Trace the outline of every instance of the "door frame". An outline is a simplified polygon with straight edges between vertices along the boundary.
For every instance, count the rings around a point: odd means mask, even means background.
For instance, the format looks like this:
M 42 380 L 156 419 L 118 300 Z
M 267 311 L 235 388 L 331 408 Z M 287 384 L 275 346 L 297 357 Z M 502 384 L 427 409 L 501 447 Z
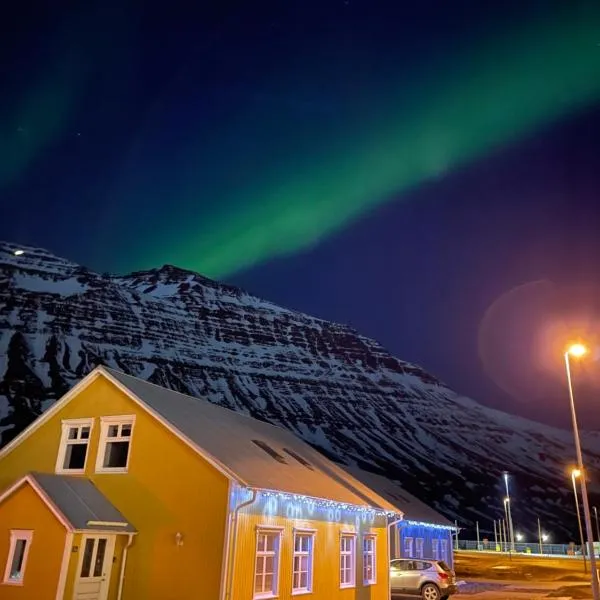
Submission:
M 80 575 L 84 556 L 86 541 L 89 539 L 107 539 L 107 543 L 105 551 L 104 561 L 99 600 L 107 600 L 112 572 L 113 559 L 116 540 L 116 533 L 97 533 L 81 534 L 80 549 L 78 555 L 77 564 L 73 584 L 73 600 L 77 599 L 78 584 L 82 579 Z M 92 562 L 91 567 L 93 570 L 94 564 L 94 555 L 92 555 Z M 97 542 L 96 544 L 95 552 L 97 552 Z

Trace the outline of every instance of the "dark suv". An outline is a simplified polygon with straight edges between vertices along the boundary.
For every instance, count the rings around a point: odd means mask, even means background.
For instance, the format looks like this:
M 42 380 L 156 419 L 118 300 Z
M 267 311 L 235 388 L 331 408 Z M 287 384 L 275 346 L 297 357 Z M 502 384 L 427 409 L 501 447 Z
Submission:
M 446 563 L 442 561 L 423 559 L 396 559 L 391 561 L 390 567 L 391 587 L 393 597 L 406 595 L 411 596 L 420 596 L 424 600 L 444 600 L 457 591 L 455 574 Z

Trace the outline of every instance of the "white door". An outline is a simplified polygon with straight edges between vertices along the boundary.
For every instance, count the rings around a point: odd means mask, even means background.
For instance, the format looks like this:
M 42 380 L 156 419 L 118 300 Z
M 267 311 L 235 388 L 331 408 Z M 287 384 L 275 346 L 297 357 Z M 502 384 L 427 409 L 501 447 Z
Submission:
M 109 587 L 115 541 L 115 535 L 91 535 L 82 537 L 82 541 L 74 590 L 74 600 L 106 600 Z

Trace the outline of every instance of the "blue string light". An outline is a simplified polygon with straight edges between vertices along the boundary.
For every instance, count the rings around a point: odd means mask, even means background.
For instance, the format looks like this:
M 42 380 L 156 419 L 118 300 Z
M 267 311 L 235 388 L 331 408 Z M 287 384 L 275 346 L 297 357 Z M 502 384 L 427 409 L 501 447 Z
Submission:
M 337 509 L 350 512 L 381 514 L 388 516 L 399 514 L 395 512 L 376 508 L 368 506 L 362 506 L 326 499 L 312 497 L 303 495 L 267 490 L 259 490 L 260 496 L 275 498 L 279 500 L 285 500 L 304 503 L 321 508 L 330 509 Z

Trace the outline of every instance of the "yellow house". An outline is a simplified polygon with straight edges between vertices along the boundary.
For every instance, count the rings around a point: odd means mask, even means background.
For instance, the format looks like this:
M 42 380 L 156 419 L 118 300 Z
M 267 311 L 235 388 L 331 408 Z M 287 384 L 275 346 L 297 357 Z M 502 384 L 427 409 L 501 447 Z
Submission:
M 300 594 L 316 600 L 389 600 L 389 532 L 402 516 L 398 508 L 285 429 L 100 366 L 79 383 L 0 452 L 0 600 L 258 600 L 268 598 L 287 600 Z

